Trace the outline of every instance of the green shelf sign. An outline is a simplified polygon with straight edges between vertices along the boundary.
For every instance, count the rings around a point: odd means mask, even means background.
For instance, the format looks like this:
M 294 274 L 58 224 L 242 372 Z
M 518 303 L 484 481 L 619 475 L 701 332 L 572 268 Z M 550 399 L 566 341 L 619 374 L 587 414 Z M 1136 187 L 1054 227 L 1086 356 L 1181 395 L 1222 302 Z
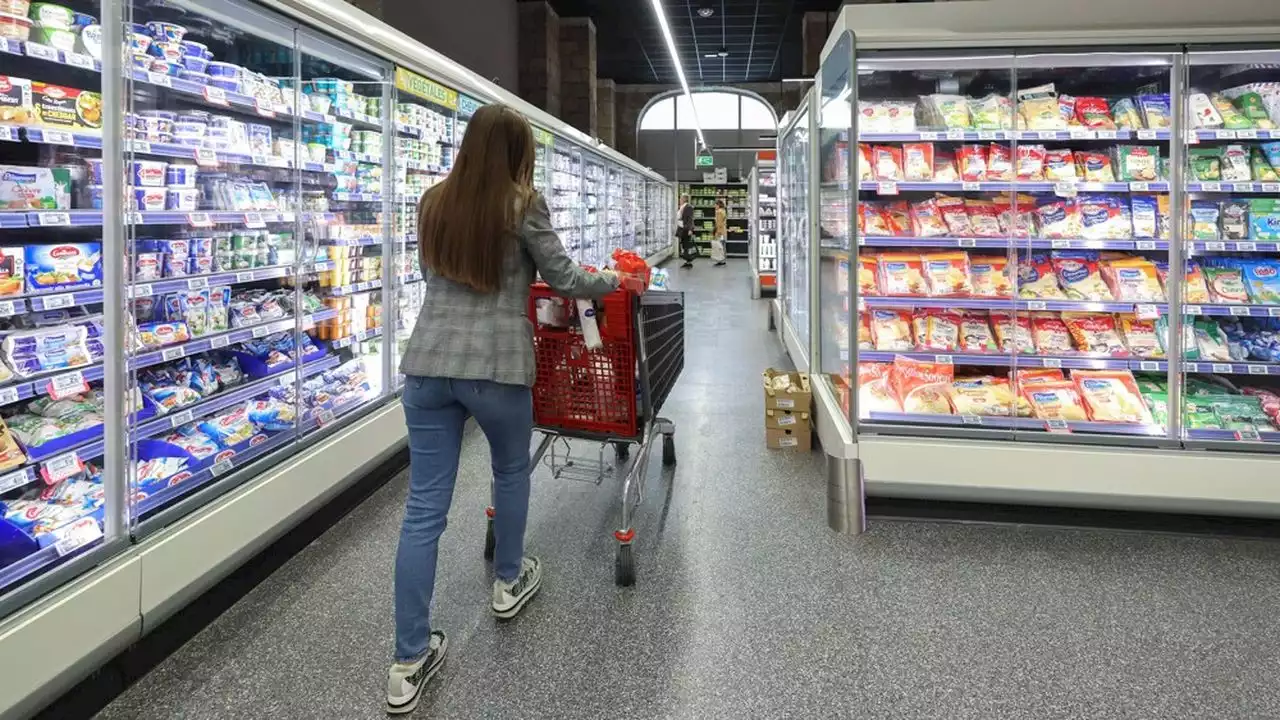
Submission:
M 711 167 L 714 163 L 713 156 L 709 153 L 704 154 L 699 154 L 696 158 L 696 167 Z

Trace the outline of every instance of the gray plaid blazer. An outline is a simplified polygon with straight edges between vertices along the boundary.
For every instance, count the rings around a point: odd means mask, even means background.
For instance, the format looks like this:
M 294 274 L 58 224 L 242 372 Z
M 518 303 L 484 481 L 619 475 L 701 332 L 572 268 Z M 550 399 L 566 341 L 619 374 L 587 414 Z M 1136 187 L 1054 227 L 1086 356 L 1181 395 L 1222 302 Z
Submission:
M 550 222 L 548 206 L 539 193 L 529 204 L 521 224 L 518 243 L 513 243 L 505 259 L 501 288 L 495 293 L 481 293 L 422 268 L 425 285 L 424 300 L 399 368 L 404 375 L 489 380 L 501 383 L 532 386 L 535 379 L 532 326 L 527 316 L 529 289 L 537 273 L 554 290 L 569 297 L 590 298 L 603 296 L 616 288 L 617 282 L 613 277 L 586 272 L 570 259 Z

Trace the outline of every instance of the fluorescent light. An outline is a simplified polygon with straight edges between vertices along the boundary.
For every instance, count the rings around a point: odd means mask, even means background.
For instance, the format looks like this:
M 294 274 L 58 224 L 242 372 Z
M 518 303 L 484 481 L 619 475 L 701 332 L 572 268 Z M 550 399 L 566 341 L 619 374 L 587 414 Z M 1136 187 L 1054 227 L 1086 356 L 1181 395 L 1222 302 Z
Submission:
M 704 58 L 715 59 L 721 57 L 718 53 L 704 53 Z
M 693 101 L 687 80 L 660 0 L 651 0 L 654 11 L 657 18 L 665 41 L 676 70 L 680 84 L 687 99 L 694 117 L 694 124 L 700 142 L 703 148 L 707 146 L 697 115 L 696 107 Z
M 814 82 L 814 78 L 799 77 L 794 78 L 783 78 L 781 82 L 788 83 L 810 83 Z

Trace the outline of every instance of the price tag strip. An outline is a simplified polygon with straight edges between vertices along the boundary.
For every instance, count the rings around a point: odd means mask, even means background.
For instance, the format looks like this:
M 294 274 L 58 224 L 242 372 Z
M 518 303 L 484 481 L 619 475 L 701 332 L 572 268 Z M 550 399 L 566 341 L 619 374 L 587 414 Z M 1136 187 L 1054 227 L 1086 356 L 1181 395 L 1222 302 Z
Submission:
M 71 451 L 45 461 L 42 465 L 39 472 L 46 484 L 53 485 L 63 481 L 84 471 L 84 464 L 75 451 Z
M 50 378 L 47 388 L 49 396 L 56 400 L 60 400 L 87 392 L 90 388 L 82 372 L 74 371 Z
M 51 533 L 56 539 L 54 546 L 60 558 L 94 542 L 103 537 L 102 529 L 97 520 L 91 517 L 84 517 L 57 529 Z

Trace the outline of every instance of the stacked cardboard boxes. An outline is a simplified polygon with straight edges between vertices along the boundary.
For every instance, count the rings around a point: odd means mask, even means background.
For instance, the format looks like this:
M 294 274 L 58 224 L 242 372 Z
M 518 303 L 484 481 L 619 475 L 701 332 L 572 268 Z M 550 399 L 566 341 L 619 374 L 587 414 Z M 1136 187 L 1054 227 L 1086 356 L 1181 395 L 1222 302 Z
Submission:
M 807 451 L 812 448 L 812 430 L 811 413 L 812 395 L 809 376 L 804 373 L 767 369 L 763 375 L 765 394 L 765 423 L 767 448 L 792 449 Z

